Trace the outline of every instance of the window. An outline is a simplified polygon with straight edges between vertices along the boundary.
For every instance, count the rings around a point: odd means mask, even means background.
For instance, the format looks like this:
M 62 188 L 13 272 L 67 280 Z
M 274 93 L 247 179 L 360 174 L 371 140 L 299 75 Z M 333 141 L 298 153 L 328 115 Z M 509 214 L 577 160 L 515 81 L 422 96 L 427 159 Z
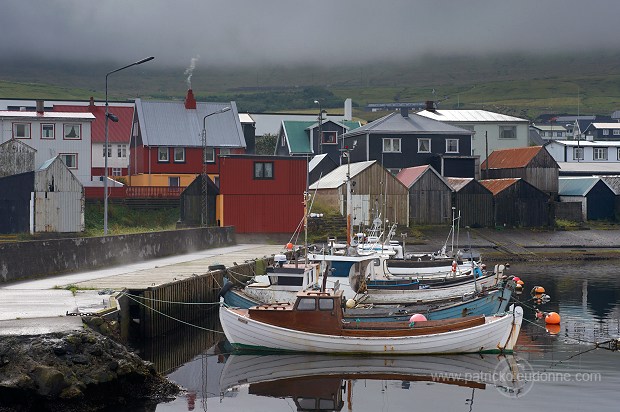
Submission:
M 499 138 L 502 139 L 516 139 L 516 126 L 500 126 L 500 133 Z
M 127 145 L 117 145 L 117 157 L 122 158 L 126 158 L 127 156 Z
M 30 139 L 30 124 L 28 123 L 14 123 L 13 126 L 13 137 L 19 139 Z
M 181 147 L 175 147 L 174 150 L 174 162 L 177 163 L 184 163 L 185 161 L 185 148 Z
M 108 158 L 112 157 L 112 150 L 111 145 L 108 145 L 107 150 L 107 156 Z M 106 155 L 106 147 L 105 142 L 102 147 L 102 154 L 104 158 Z
M 459 140 L 457 139 L 446 139 L 446 153 L 459 153 Z
M 584 158 L 584 149 L 580 147 L 576 147 L 574 148 L 573 149 L 573 160 L 583 160 Z
M 607 155 L 608 149 L 606 148 L 594 148 L 593 151 L 593 160 L 607 160 Z
M 54 124 L 42 124 L 41 127 L 41 139 L 55 139 L 55 129 Z
M 63 138 L 67 140 L 77 140 L 81 139 L 81 125 L 79 124 L 64 124 L 63 127 L 64 132 L 63 133 Z
M 316 306 L 316 299 L 312 298 L 300 298 L 297 305 L 297 310 L 304 311 L 311 311 L 315 310 Z
M 618 148 L 617 151 L 617 160 L 620 160 L 620 148 Z
M 112 168 L 112 176 L 122 176 L 122 169 L 120 168 Z
M 331 299 L 321 298 L 323 299 L 319 299 L 319 310 L 326 311 L 330 311 L 334 309 L 334 301 L 335 300 Z
M 560 138 L 563 137 L 563 132 L 561 131 L 557 132 L 556 133 L 556 137 Z
M 205 155 L 204 163 L 214 163 L 215 161 L 215 149 L 213 148 L 207 148 L 206 155 L 203 154 L 204 157 Z
M 77 154 L 60 154 L 59 156 L 60 158 L 65 164 L 69 169 L 77 169 Z
M 169 162 L 169 148 L 167 147 L 159 147 L 158 150 L 158 162 Z
M 223 148 L 219 149 L 219 154 L 220 156 L 229 155 L 231 154 L 231 149 L 229 148 Z
M 168 176 L 169 186 L 172 187 L 179 187 L 180 185 L 180 177 L 170 176 L 169 178 Z
M 418 153 L 430 153 L 431 151 L 431 139 L 427 138 L 419 138 L 418 141 Z
M 284 147 L 286 146 L 286 136 L 283 135 L 281 141 L 281 146 Z
M 337 132 L 335 131 L 323 131 L 322 134 L 322 143 L 325 144 L 336 144 L 337 142 Z
M 602 134 L 605 135 L 609 135 L 609 129 L 603 129 L 603 130 Z
M 620 129 L 614 129 L 613 131 L 613 135 L 620 135 Z
M 273 162 L 254 162 L 254 179 L 273 179 Z
M 384 138 L 383 141 L 383 152 L 386 153 L 397 153 L 401 151 L 401 139 L 399 138 Z

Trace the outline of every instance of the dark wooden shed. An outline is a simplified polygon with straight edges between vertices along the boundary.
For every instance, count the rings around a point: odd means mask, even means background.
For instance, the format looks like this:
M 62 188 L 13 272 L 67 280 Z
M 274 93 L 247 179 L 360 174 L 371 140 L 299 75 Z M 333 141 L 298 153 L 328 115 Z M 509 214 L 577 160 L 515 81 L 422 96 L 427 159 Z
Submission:
M 204 175 L 198 175 L 192 182 L 181 194 L 180 199 L 180 219 L 184 226 L 200 226 L 202 222 L 202 216 L 205 199 L 203 187 Z M 207 204 L 208 214 L 207 225 L 212 226 L 216 224 L 216 198 L 219 193 L 219 189 L 210 178 L 208 178 L 207 197 Z
M 506 178 L 502 179 L 481 180 L 480 183 L 493 193 L 494 201 L 494 225 L 499 226 L 522 227 L 531 227 L 548 226 L 553 221 L 552 204 L 549 195 L 535 187 L 523 179 L 519 178 Z
M 582 218 L 585 220 L 615 220 L 615 194 L 611 187 L 604 180 L 599 177 L 563 177 L 559 179 L 559 197 L 561 202 L 580 202 L 582 206 Z
M 446 178 L 446 180 L 453 190 L 452 199 L 452 204 L 457 211 L 457 216 L 460 212 L 460 227 L 468 226 L 473 227 L 485 227 L 492 226 L 494 218 L 493 211 L 493 194 L 484 185 L 472 178 Z
M 554 200 L 558 194 L 559 165 L 549 153 L 544 146 L 532 146 L 529 147 L 495 150 L 489 156 L 483 163 L 481 167 L 481 176 L 486 179 L 521 178 L 537 188 L 551 196 Z
M 426 165 L 402 169 L 397 175 L 397 179 L 408 188 L 409 196 L 409 215 L 411 224 L 450 224 L 452 216 L 451 212 L 452 200 L 452 188 L 436 170 L 430 166 Z

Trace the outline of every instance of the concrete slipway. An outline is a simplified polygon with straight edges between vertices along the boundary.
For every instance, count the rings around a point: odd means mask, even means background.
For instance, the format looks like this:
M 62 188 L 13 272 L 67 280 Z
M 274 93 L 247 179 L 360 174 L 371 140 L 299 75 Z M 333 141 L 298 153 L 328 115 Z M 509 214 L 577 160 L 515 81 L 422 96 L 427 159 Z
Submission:
M 280 253 L 282 249 L 282 245 L 248 244 L 241 244 L 232 246 L 209 249 L 187 254 L 97 270 L 70 274 L 0 286 L 0 335 L 32 335 L 80 328 L 82 324 L 80 317 L 65 315 L 74 312 L 93 312 L 107 307 L 110 295 L 114 291 L 125 289 L 144 289 L 208 272 L 208 266 L 219 264 L 229 267 L 239 263 Z M 77 289 L 76 294 L 65 288 L 73 284 Z

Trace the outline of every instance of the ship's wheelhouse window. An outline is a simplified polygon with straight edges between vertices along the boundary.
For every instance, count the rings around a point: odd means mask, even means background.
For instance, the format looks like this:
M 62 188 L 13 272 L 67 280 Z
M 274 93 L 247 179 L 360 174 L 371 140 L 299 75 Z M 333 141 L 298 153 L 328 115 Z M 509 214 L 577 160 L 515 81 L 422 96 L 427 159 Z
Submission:
M 301 298 L 298 303 L 297 308 L 297 310 L 304 311 L 308 311 L 315 310 L 316 308 L 316 299 L 312 298 Z
M 321 298 L 323 299 L 319 299 L 319 310 L 328 311 L 330 311 L 334 309 L 334 300 L 332 299 L 327 299 Z

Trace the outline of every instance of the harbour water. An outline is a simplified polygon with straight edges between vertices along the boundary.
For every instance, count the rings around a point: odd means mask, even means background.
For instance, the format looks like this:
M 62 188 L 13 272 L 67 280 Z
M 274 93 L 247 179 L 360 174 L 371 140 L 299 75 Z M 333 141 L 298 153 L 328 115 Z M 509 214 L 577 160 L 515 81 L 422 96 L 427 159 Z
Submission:
M 511 355 L 464 355 L 408 357 L 338 357 L 323 355 L 271 355 L 267 356 L 229 355 L 215 312 L 205 311 L 202 329 L 188 328 L 159 340 L 148 342 L 142 350 L 143 357 L 154 362 L 158 369 L 187 390 L 173 401 L 157 405 L 156 411 L 268 411 L 291 410 L 402 411 L 406 410 L 485 411 L 540 410 L 565 411 L 617 411 L 620 400 L 620 352 L 611 350 L 609 340 L 620 337 L 620 261 L 597 262 L 529 263 L 512 265 L 509 272 L 525 280 L 524 292 L 516 298 L 524 303 L 526 317 L 515 353 Z M 545 312 L 556 311 L 562 317 L 558 328 L 545 326 L 544 321 L 536 319 L 530 294 L 531 287 L 542 285 L 551 299 L 540 308 Z

